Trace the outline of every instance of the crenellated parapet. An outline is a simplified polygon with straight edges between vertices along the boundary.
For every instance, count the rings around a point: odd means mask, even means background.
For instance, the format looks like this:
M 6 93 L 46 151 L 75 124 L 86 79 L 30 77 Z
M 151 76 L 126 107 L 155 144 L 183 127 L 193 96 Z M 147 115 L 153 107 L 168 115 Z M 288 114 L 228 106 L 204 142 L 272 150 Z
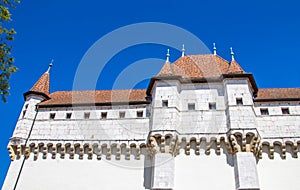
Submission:
M 262 159 L 264 153 L 269 159 L 273 159 L 275 154 L 279 154 L 282 159 L 286 159 L 286 153 L 290 154 L 294 158 L 298 158 L 298 153 L 300 150 L 300 138 L 261 138 L 255 130 L 232 130 L 227 133 L 221 134 L 194 134 L 184 135 L 176 133 L 150 133 L 147 142 L 146 140 L 136 141 L 99 141 L 95 142 L 73 141 L 53 141 L 49 142 L 33 141 L 29 141 L 25 147 L 24 141 L 10 142 L 7 147 L 11 160 L 19 159 L 23 156 L 27 159 L 32 156 L 34 160 L 39 158 L 44 159 L 54 159 L 58 158 L 63 159 L 67 158 L 72 159 L 76 158 L 81 159 L 95 159 L 99 160 L 103 159 L 110 160 L 113 158 L 117 160 L 123 159 L 128 160 L 135 159 L 139 160 L 141 155 L 150 156 L 159 153 L 168 153 L 175 157 L 180 154 L 191 155 L 209 155 L 212 153 L 217 155 L 226 154 L 234 154 L 238 152 L 252 152 L 258 159 Z
M 139 160 L 141 154 L 147 154 L 147 147 L 144 142 L 132 141 L 133 142 L 128 141 L 126 142 L 69 142 L 29 142 L 27 146 L 23 144 L 9 144 L 7 148 L 8 149 L 11 160 L 19 159 L 24 156 L 26 159 L 32 156 L 34 160 L 39 158 L 46 159 L 56 159 L 58 158 L 63 159 L 67 158 L 72 159 L 76 158 L 81 159 L 94 159 L 101 160 L 103 157 L 108 160 L 112 160 L 112 155 L 116 160 L 120 160 L 123 156 L 127 161 L 133 158 Z

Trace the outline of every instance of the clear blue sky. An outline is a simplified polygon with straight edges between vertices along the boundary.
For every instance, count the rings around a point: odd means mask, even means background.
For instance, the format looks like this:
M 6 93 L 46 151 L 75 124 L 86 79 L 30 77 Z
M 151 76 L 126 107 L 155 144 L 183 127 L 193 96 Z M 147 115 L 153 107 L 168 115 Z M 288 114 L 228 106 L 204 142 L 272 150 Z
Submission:
M 220 0 L 208 1 L 160 1 L 156 0 L 150 1 L 95 1 L 66 1 L 57 0 L 47 1 L 33 0 L 27 1 L 23 0 L 13 13 L 13 25 L 17 32 L 13 46 L 13 55 L 19 71 L 11 77 L 11 93 L 6 104 L 0 102 L 0 125 L 1 129 L 0 138 L 0 184 L 3 183 L 10 161 L 6 147 L 13 130 L 23 104 L 23 93 L 28 91 L 46 69 L 51 58 L 55 59 L 54 66 L 51 72 L 51 91 L 64 90 L 71 90 L 75 73 L 82 57 L 92 44 L 104 35 L 120 27 L 130 24 L 142 22 L 162 22 L 172 24 L 183 28 L 198 36 L 209 48 L 213 42 L 217 42 L 218 54 L 228 60 L 230 60 L 229 47 L 234 46 L 236 59 L 245 70 L 253 73 L 259 88 L 270 87 L 300 87 L 300 81 L 300 16 L 299 12 L 300 2 L 296 0 L 276 1 L 226 1 Z M 99 79 L 97 89 L 108 89 L 112 87 L 112 82 L 122 69 L 133 62 L 145 58 L 164 58 L 166 47 L 155 45 L 140 45 L 120 53 L 114 59 L 107 67 L 104 74 Z M 179 56 L 179 52 L 174 52 L 170 60 L 173 61 Z M 147 83 L 142 83 L 138 87 L 146 89 Z

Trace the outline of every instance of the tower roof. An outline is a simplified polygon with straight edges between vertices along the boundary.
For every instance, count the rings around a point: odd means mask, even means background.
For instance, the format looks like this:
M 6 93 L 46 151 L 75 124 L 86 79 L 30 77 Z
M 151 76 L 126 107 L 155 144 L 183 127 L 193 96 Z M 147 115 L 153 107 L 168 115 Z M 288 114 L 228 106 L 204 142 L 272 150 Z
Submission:
M 245 73 L 245 72 L 237 62 L 236 60 L 232 60 L 228 69 L 227 73 L 229 74 L 244 73 Z
M 50 79 L 49 72 L 45 72 L 33 86 L 30 90 L 30 91 L 34 92 L 38 92 L 43 93 L 47 95 L 51 94 L 50 93 Z
M 217 55 L 209 54 L 205 54 L 201 55 L 191 55 L 185 56 L 180 58 L 172 64 L 166 62 L 160 71 L 157 76 L 180 76 L 184 78 L 217 78 L 224 74 L 241 74 L 245 72 L 235 60 L 229 62 Z
M 24 93 L 24 98 L 26 99 L 27 96 L 31 94 L 39 95 L 46 99 L 49 99 L 50 89 L 50 70 L 52 66 L 52 60 L 51 62 L 48 69 L 37 81 L 28 92 Z

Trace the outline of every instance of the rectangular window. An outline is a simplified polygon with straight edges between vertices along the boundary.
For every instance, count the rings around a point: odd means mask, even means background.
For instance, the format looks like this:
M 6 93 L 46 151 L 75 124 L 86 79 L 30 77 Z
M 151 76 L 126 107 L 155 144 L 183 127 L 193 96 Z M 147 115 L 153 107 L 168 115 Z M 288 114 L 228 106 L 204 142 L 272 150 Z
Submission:
M 54 118 L 55 120 L 55 113 L 50 113 L 50 117 L 49 118 L 53 120 Z
M 85 112 L 84 115 L 84 119 L 89 119 L 90 117 L 90 112 Z
M 268 109 L 266 108 L 262 108 L 260 109 L 261 115 L 269 115 Z
M 107 117 L 107 112 L 101 112 L 101 119 L 106 119 Z
M 66 113 L 66 119 L 71 119 L 72 113 Z
M 243 105 L 243 101 L 242 98 L 236 98 L 236 105 Z
M 290 114 L 289 109 L 290 108 L 281 108 L 282 112 L 282 114 L 286 115 Z
M 211 102 L 210 104 L 209 102 L 209 110 L 216 110 L 216 103 L 215 102 Z
M 188 110 L 195 110 L 195 103 L 189 103 L 188 106 Z
M 168 107 L 168 100 L 163 100 L 162 103 L 162 107 Z
M 143 111 L 137 111 L 137 117 L 141 118 L 142 116 L 143 118 Z
M 119 118 L 125 118 L 125 112 L 124 111 L 120 111 L 119 114 Z

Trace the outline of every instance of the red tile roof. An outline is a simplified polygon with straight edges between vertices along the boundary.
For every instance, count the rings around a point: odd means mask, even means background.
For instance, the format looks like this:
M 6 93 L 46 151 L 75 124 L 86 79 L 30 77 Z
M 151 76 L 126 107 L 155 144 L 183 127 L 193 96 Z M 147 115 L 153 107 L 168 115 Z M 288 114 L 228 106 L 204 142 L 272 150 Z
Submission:
M 157 76 L 171 76 L 169 75 L 177 76 L 181 76 L 184 78 L 215 78 L 219 77 L 223 74 L 240 74 L 245 72 L 235 60 L 230 63 L 217 55 L 209 54 L 202 55 L 191 55 L 185 56 L 180 58 L 172 64 L 166 62 L 165 64 Z
M 271 99 L 300 99 L 300 88 L 262 88 L 264 89 L 259 89 L 257 95 L 256 100 Z
M 33 86 L 30 90 L 30 91 L 35 92 L 43 93 L 47 95 L 51 94 L 50 93 L 50 79 L 49 72 L 45 72 Z
M 45 106 L 50 105 L 69 105 L 76 104 L 107 103 L 117 103 L 142 102 L 146 102 L 146 90 L 97 90 L 95 91 L 90 90 L 86 91 L 58 91 L 51 94 L 50 95 L 50 99 L 40 103 L 39 105 Z

